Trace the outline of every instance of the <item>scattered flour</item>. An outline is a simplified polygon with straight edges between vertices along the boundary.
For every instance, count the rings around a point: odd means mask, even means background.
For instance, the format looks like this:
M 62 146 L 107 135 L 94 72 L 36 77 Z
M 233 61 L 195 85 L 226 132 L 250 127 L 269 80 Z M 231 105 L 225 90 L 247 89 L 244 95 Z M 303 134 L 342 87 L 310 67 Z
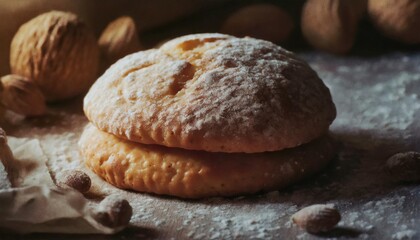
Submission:
M 404 240 L 415 239 L 417 232 L 413 230 L 403 230 L 405 231 L 401 231 L 392 235 L 392 238 L 398 240 Z
M 420 126 L 417 120 L 420 116 L 420 101 L 417 94 L 420 90 L 420 55 L 409 55 L 395 54 L 372 59 L 344 58 L 308 54 L 304 56 L 330 88 L 338 110 L 338 116 L 332 127 L 332 134 L 342 142 L 337 159 L 325 172 L 310 180 L 281 191 L 276 191 L 261 195 L 231 199 L 218 198 L 196 201 L 186 201 L 174 198 L 134 193 L 116 189 L 98 178 L 87 169 L 94 182 L 95 193 L 102 194 L 116 193 L 126 197 L 135 209 L 131 224 L 142 229 L 152 229 L 151 237 L 162 239 L 289 239 L 321 239 L 320 237 L 308 234 L 295 227 L 290 220 L 290 216 L 303 206 L 318 203 L 334 203 L 343 215 L 338 228 L 351 230 L 336 231 L 330 238 L 387 239 L 418 239 L 417 229 L 420 224 L 420 189 L 415 186 L 397 186 L 389 184 L 389 179 L 380 169 L 385 153 L 402 149 L 420 150 L 418 131 Z M 18 137 L 31 137 L 39 139 L 48 159 L 48 165 L 53 174 L 63 169 L 74 168 L 84 169 L 77 148 L 77 141 L 84 126 L 87 121 L 80 110 L 81 104 L 53 109 L 50 117 L 40 120 L 26 120 L 18 119 L 7 128 L 8 134 Z M 146 230 L 141 236 L 149 234 Z

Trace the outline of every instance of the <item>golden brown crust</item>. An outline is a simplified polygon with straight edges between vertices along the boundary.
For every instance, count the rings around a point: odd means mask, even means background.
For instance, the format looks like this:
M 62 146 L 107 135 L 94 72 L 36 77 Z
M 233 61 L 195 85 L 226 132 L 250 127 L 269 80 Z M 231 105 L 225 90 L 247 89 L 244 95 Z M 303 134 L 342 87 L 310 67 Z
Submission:
M 231 36 L 219 34 L 199 34 L 185 36 L 168 42 L 160 48 L 136 53 L 128 56 L 114 64 L 93 86 L 84 100 L 84 110 L 90 121 L 100 129 L 126 139 L 146 144 L 155 144 L 194 150 L 203 150 L 213 152 L 252 152 L 275 151 L 296 146 L 310 141 L 324 134 L 335 117 L 335 108 L 328 89 L 309 66 L 293 54 L 276 45 L 266 41 L 249 38 L 235 38 Z
M 262 191 L 275 190 L 302 179 L 322 169 L 332 158 L 334 153 L 332 141 L 327 137 L 322 137 L 312 142 L 296 148 L 275 152 L 249 154 L 239 153 L 212 153 L 201 151 L 193 151 L 154 145 L 145 145 L 120 139 L 110 134 L 100 131 L 90 124 L 85 130 L 79 143 L 86 165 L 108 182 L 120 188 L 153 193 L 176 196 L 184 198 L 196 198 L 216 196 L 230 196 L 242 194 L 250 194 Z

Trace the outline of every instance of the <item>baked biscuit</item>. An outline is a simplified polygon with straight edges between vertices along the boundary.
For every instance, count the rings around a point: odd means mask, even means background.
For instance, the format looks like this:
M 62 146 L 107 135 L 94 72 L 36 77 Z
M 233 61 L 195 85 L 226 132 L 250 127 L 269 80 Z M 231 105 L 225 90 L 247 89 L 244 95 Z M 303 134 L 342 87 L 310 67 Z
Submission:
M 181 37 L 170 41 L 159 48 L 132 54 L 118 61 L 105 72 L 91 88 L 84 101 L 84 111 L 91 122 L 101 130 L 125 139 L 145 144 L 154 144 L 193 150 L 201 150 L 213 152 L 244 152 L 249 153 L 273 151 L 299 146 L 325 134 L 337 114 L 328 89 L 309 66 L 290 52 L 270 42 L 249 38 L 236 38 L 228 35 L 216 34 L 198 34 Z
M 195 198 L 221 196 L 229 196 L 255 193 L 261 191 L 275 190 L 307 177 L 323 168 L 333 156 L 334 150 L 332 141 L 326 136 L 320 138 L 304 145 L 291 149 L 273 152 L 247 154 L 243 153 L 213 153 L 201 151 L 194 151 L 155 145 L 140 144 L 115 137 L 111 134 L 100 131 L 90 124 L 85 130 L 79 142 L 80 148 L 87 165 L 97 174 L 108 182 L 120 188 L 152 193 L 176 196 L 184 198 Z

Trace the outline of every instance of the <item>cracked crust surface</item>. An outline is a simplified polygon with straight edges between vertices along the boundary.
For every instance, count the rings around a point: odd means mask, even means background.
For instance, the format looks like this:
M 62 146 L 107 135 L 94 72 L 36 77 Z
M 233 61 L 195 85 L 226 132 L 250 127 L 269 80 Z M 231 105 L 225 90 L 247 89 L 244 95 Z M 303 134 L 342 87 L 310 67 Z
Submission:
M 236 38 L 228 35 L 216 34 L 199 34 L 185 36 L 170 41 L 159 48 L 140 52 L 127 56 L 109 68 L 97 81 L 84 99 L 84 111 L 91 122 L 101 130 L 135 142 L 214 152 L 253 152 L 276 151 L 304 144 L 326 133 L 336 114 L 335 107 L 328 89 L 308 64 L 299 59 L 295 55 L 272 43 L 251 38 Z
M 80 148 L 86 164 L 90 168 L 97 174 L 108 182 L 120 188 L 138 191 L 175 196 L 185 198 L 196 198 L 220 196 L 231 196 L 243 194 L 250 194 L 262 191 L 276 190 L 309 176 L 325 167 L 334 155 L 334 149 L 332 141 L 326 136 L 320 138 L 304 145 L 291 149 L 276 152 L 256 153 L 251 154 L 239 153 L 213 153 L 201 151 L 194 151 L 155 145 L 148 145 L 131 142 L 101 131 L 90 124 L 85 130 L 79 142 Z

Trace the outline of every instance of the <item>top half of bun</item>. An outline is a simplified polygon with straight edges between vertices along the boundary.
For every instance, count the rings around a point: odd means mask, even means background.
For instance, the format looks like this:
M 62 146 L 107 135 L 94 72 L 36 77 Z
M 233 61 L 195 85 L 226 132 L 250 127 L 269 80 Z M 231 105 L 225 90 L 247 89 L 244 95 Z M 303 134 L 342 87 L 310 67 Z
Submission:
M 91 88 L 84 101 L 84 110 L 89 120 L 101 130 L 129 140 L 146 144 L 155 144 L 194 150 L 201 150 L 213 152 L 255 152 L 274 151 L 297 146 L 310 141 L 324 134 L 335 117 L 336 111 L 329 90 L 308 64 L 290 52 L 270 42 L 251 38 L 236 38 L 228 35 L 216 34 L 196 34 L 177 38 L 166 43 L 158 49 L 153 49 L 132 54 L 118 61 L 105 72 Z

